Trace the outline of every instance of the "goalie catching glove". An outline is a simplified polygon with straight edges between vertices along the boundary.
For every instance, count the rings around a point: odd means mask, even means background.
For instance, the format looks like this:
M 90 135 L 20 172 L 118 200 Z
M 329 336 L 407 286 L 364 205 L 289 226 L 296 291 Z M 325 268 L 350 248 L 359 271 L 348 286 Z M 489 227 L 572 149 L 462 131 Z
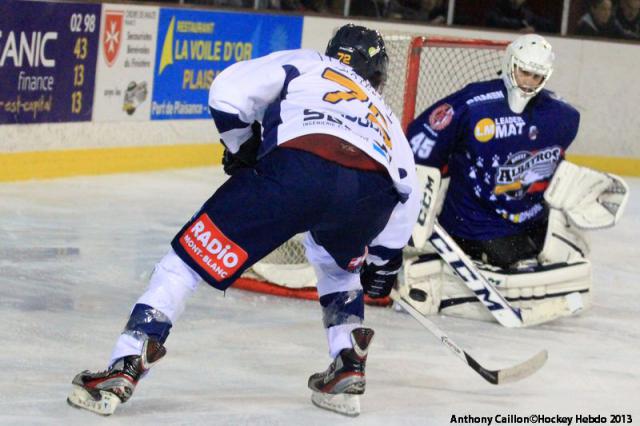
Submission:
M 247 168 L 253 168 L 256 164 L 258 151 L 261 141 L 261 126 L 259 122 L 255 121 L 251 126 L 252 136 L 240 146 L 239 150 L 235 153 L 232 153 L 226 146 L 223 154 L 222 163 L 225 174 L 232 175 L 239 170 Z
M 362 268 L 360 275 L 361 284 L 366 295 L 374 299 L 379 298 L 387 297 L 390 293 L 397 280 L 397 277 L 403 262 L 402 252 L 400 250 L 400 254 L 382 265 L 377 265 L 374 263 L 365 263 Z
M 579 166 L 567 161 L 562 161 L 555 172 L 549 187 L 545 192 L 544 198 L 551 207 L 563 211 L 571 224 L 580 229 L 600 229 L 614 226 L 620 218 L 624 210 L 628 197 L 628 186 L 619 176 L 603 173 L 584 167 Z

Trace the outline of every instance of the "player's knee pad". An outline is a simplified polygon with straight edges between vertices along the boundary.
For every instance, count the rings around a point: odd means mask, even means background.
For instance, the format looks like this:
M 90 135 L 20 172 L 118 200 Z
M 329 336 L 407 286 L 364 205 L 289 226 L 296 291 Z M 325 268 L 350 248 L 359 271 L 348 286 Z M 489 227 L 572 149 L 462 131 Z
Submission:
M 351 340 L 350 335 L 352 330 L 361 326 L 364 318 L 364 296 L 363 292 L 360 288 L 359 290 L 343 291 L 324 295 L 320 297 L 320 303 L 322 307 L 323 315 L 323 322 L 326 332 L 331 358 L 335 357 L 343 349 L 351 347 Z
M 324 327 L 328 328 L 346 324 L 361 324 L 364 318 L 364 296 L 362 290 L 350 290 L 352 291 L 337 292 L 321 296 L 319 300 L 323 311 L 323 319 Z
M 148 305 L 137 303 L 131 312 L 130 317 L 123 332 L 143 341 L 148 336 L 153 337 L 163 343 L 165 342 L 172 327 L 172 321 L 160 310 Z
M 550 209 L 548 220 L 548 225 L 543 247 L 538 256 L 539 262 L 543 265 L 547 265 L 559 263 L 573 263 L 582 261 L 589 255 L 589 245 L 587 237 L 584 232 L 572 225 L 567 220 L 565 215 L 562 211 L 555 209 Z

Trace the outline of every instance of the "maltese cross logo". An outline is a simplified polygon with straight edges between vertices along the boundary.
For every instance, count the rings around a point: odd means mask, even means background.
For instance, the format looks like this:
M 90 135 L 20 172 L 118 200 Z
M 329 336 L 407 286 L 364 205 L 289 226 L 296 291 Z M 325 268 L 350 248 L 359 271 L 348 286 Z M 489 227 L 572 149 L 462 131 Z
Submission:
M 122 37 L 123 19 L 124 14 L 120 11 L 106 11 L 104 30 L 102 38 L 102 46 L 107 66 L 111 67 L 114 63 L 118 55 L 120 49 Z

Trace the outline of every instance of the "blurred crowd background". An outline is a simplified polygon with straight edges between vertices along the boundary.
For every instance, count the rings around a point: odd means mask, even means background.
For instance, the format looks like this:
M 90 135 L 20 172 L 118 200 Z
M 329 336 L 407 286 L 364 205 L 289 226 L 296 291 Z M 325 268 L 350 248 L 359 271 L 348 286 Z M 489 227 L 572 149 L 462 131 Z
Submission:
M 316 14 L 402 20 L 420 24 L 437 25 L 454 25 L 505 29 L 525 33 L 531 32 L 633 40 L 640 40 L 640 0 L 423 0 L 152 0 L 162 3 L 194 4 L 227 8 L 246 8 L 268 10 L 279 10 L 295 13 Z

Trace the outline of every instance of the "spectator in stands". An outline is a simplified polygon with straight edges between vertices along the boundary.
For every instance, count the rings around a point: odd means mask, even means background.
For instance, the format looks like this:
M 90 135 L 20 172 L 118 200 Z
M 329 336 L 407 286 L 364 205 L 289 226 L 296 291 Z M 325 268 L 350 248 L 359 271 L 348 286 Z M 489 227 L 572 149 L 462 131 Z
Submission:
M 211 0 L 204 3 L 212 5 L 222 7 L 241 8 L 250 8 L 254 6 L 254 1 L 252 0 Z
M 300 3 L 302 4 L 303 10 L 315 12 L 320 13 L 329 13 L 329 8 L 327 0 L 301 0 Z M 289 1 L 299 1 L 297 0 L 286 0 Z
M 406 20 L 419 21 L 427 24 L 436 25 L 446 24 L 447 6 L 443 0 L 391 0 L 387 17 L 402 19 Z
M 267 8 L 270 9 L 290 11 L 299 11 L 301 12 L 305 10 L 303 4 L 298 0 L 267 0 Z
M 557 28 L 550 20 L 535 14 L 528 6 L 525 0 L 497 0 L 496 5 L 487 13 L 486 22 L 486 26 L 516 30 L 523 33 L 546 32 L 557 32 Z
M 640 0 L 621 0 L 615 14 L 615 18 L 614 18 L 627 34 L 627 37 L 633 39 L 640 39 Z
M 379 18 L 387 17 L 388 13 L 389 0 L 351 0 L 349 16 L 361 16 Z
M 234 8 L 253 8 L 255 0 L 186 0 L 186 3 L 197 5 L 201 5 L 227 8 L 225 7 Z M 179 0 L 149 0 L 149 1 L 165 3 L 179 3 Z M 262 0 L 262 5 L 269 2 L 266 0 Z
M 612 4 L 611 0 L 587 0 L 588 4 L 588 12 L 580 18 L 575 33 L 579 35 L 597 37 L 620 38 L 626 38 L 627 34 L 617 21 L 613 19 L 612 8 Z

